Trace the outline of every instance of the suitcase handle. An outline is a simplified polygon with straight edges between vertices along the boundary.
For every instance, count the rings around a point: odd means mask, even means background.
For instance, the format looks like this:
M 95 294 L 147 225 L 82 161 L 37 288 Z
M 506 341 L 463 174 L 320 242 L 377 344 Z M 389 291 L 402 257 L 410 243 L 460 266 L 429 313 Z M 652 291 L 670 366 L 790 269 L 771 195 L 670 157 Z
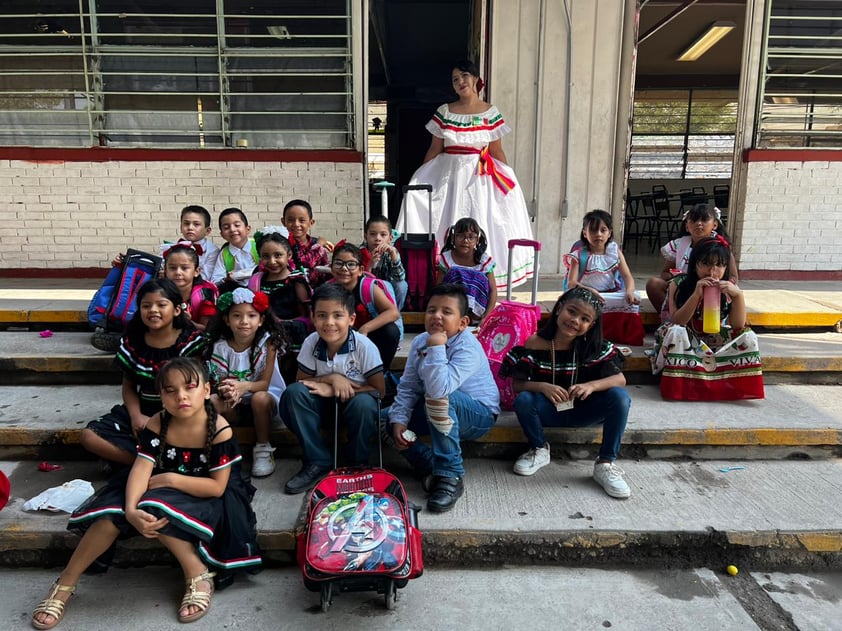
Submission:
M 542 247 L 540 241 L 525 239 L 512 239 L 508 241 L 508 261 L 506 295 L 506 301 L 511 301 L 512 283 L 512 258 L 514 247 L 519 246 L 534 248 L 532 294 L 531 299 L 531 304 L 537 304 L 538 268 L 538 257 Z
M 403 186 L 403 191 L 404 195 L 407 191 L 420 190 L 424 190 L 432 194 L 432 185 L 428 184 L 411 184 Z
M 431 242 L 433 238 L 432 215 L 432 192 L 433 188 L 431 184 L 411 184 L 403 186 L 402 190 L 405 197 L 408 191 L 426 191 L 428 194 L 428 237 Z M 406 226 L 407 218 L 404 216 L 403 230 L 400 231 L 406 234 Z M 399 231 L 402 226 L 398 226 Z
M 530 247 L 537 251 L 541 251 L 542 247 L 541 242 L 535 240 L 523 239 L 512 239 L 508 241 L 508 247 L 510 250 L 517 246 Z

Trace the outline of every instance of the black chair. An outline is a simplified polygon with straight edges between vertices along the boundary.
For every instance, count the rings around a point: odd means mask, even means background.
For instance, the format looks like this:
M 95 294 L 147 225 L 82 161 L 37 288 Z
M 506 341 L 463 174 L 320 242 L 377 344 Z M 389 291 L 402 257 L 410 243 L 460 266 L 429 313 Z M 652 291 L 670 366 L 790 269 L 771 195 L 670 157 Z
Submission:
M 652 188 L 653 205 L 656 217 L 656 246 L 668 240 L 677 234 L 681 222 L 680 213 L 676 216 L 672 211 L 668 193 L 666 187 L 661 185 L 657 185 Z
M 713 190 L 714 204 L 721 210 L 727 209 L 729 207 L 730 185 L 726 184 L 727 185 L 714 185 Z
M 647 239 L 651 247 L 656 227 L 656 217 L 652 201 L 651 195 L 645 194 L 632 196 L 627 190 L 623 238 L 623 249 L 628 249 L 634 244 L 634 254 L 638 253 L 640 241 Z

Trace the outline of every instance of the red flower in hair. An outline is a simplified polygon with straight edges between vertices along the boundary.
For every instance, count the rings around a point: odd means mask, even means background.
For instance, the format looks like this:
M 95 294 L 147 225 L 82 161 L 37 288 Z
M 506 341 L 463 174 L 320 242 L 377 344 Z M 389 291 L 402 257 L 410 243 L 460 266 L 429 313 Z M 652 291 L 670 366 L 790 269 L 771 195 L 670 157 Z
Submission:
M 259 313 L 264 313 L 269 307 L 269 299 L 268 295 L 260 291 L 256 291 L 258 292 L 254 292 L 254 298 L 252 303 L 255 310 Z

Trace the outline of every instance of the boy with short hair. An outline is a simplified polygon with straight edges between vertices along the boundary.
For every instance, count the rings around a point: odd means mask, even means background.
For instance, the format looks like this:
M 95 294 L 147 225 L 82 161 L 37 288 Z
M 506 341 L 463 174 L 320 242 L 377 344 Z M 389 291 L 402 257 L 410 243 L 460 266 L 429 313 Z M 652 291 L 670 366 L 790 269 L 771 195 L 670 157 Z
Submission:
M 464 490 L 464 472 L 460 439 L 475 440 L 486 434 L 494 424 L 500 411 L 499 392 L 492 375 L 486 354 L 475 336 L 469 329 L 468 301 L 462 285 L 446 283 L 433 288 L 425 315 L 425 332 L 417 336 L 411 346 L 403 375 L 398 385 L 396 398 L 388 413 L 392 436 L 396 446 L 421 475 L 431 475 L 427 507 L 432 513 L 451 510 Z M 407 428 L 417 433 L 431 434 L 431 447 L 416 441 Z
M 182 209 L 180 217 L 180 228 L 181 238 L 189 241 L 201 248 L 201 254 L 199 254 L 199 271 L 204 280 L 210 280 L 219 254 L 220 250 L 209 238 L 211 231 L 211 217 L 209 211 L 200 205 L 188 205 Z M 165 241 L 160 248 L 161 254 L 173 244 Z
M 281 416 L 286 424 L 299 440 L 302 450 L 302 469 L 285 484 L 284 491 L 288 494 L 302 493 L 332 469 L 333 457 L 321 436 L 322 420 L 332 418 L 334 411 L 334 398 L 340 399 L 339 414 L 345 425 L 349 441 L 347 449 L 349 465 L 363 465 L 368 463 L 371 440 L 378 428 L 378 399 L 383 396 L 385 389 L 382 360 L 376 346 L 367 338 L 352 329 L 355 317 L 355 299 L 342 285 L 328 284 L 316 289 L 311 300 L 312 319 L 315 331 L 304 340 L 298 355 L 297 381 L 286 388 L 280 402 Z
M 241 209 L 232 207 L 226 209 L 221 212 L 218 220 L 220 233 L 225 242 L 218 255 L 210 280 L 219 286 L 220 292 L 231 291 L 241 286 L 245 286 L 252 272 L 259 262 L 259 257 L 254 239 L 250 237 L 251 229 L 246 216 Z

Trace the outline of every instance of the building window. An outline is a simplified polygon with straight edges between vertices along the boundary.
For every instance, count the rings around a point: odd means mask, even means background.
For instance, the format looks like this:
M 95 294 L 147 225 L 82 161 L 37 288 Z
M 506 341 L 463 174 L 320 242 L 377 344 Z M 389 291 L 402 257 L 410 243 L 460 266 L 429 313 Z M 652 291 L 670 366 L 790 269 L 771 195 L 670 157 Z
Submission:
M 728 179 L 731 175 L 736 125 L 737 93 L 731 90 L 648 90 L 635 92 L 632 140 L 629 175 L 631 179 Z
M 763 148 L 814 147 L 842 147 L 842 40 L 842 7 L 840 3 L 816 0 L 770 0 L 766 23 L 766 36 L 757 132 L 755 146 Z
M 53 0 L 48 14 L 6 11 L 0 18 L 0 145 L 156 147 L 170 148 L 235 147 L 305 149 L 345 148 L 352 146 L 353 118 L 350 0 L 213 0 L 164 3 L 157 0 L 137 0 L 129 5 L 119 0 Z

